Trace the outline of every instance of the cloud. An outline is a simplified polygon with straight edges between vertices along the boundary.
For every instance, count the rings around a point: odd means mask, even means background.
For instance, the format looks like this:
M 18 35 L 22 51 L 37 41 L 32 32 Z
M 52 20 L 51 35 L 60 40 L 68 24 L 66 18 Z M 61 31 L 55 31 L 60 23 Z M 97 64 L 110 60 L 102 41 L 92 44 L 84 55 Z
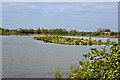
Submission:
M 85 17 L 95 16 L 99 16 L 97 17 L 101 16 L 100 17 L 104 15 L 105 16 L 111 15 L 117 13 L 117 3 L 92 3 L 88 2 L 90 3 L 83 2 L 85 3 L 80 2 L 82 3 L 65 3 L 57 4 L 59 5 L 54 8 L 52 8 L 52 9 L 47 11 L 48 15 L 53 15 L 51 16 L 56 15 L 62 15 L 73 16 L 80 17 L 87 16 Z M 51 4 L 54 5 L 54 4 L 55 3 Z M 47 15 L 46 12 L 45 14 Z
M 34 15 L 39 16 L 37 15 L 48 16 L 55 16 L 62 15 L 66 16 L 66 15 L 70 16 L 74 16 L 74 15 L 79 17 L 80 16 L 98 16 L 102 15 L 100 16 L 104 15 L 107 16 L 105 15 L 116 13 L 116 10 L 113 9 L 117 9 L 117 5 L 116 4 L 118 3 L 93 3 L 89 2 L 73 3 L 28 3 L 22 2 L 20 3 L 3 3 L 3 14 L 4 12 L 6 16 L 22 16 L 20 17 L 27 15 L 29 16 Z
M 101 26 L 105 27 L 108 26 L 112 26 L 112 27 L 117 25 L 117 13 L 118 15 L 117 9 L 118 11 L 117 5 L 118 7 L 117 2 L 81 2 L 70 2 L 72 3 L 64 2 L 59 3 L 57 2 L 46 3 L 44 2 L 8 2 L 4 2 L 3 5 L 3 25 L 6 26 L 28 26 L 41 25 L 46 28 L 45 26 L 49 27 L 52 26 L 85 26 L 81 28 L 83 28 L 86 26 L 92 27 L 95 26 Z M 71 28 L 72 30 L 72 27 Z

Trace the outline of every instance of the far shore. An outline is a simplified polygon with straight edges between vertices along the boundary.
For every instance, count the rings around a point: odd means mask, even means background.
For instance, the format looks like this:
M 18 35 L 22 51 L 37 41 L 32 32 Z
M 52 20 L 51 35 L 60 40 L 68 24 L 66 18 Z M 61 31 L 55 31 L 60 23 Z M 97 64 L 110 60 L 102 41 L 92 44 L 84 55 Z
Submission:
M 39 29 L 41 28 L 35 29 L 25 29 L 19 28 L 19 30 L 17 29 L 5 29 L 0 27 L 0 28 L 2 31 L 0 33 L 2 35 L 43 35 L 52 36 L 50 35 L 55 36 L 53 35 L 58 36 L 76 36 L 91 37 L 100 37 L 115 38 L 119 38 L 120 36 L 119 37 L 120 32 L 116 32 L 112 31 L 109 29 L 98 29 L 97 31 L 93 32 L 83 32 L 85 31 L 80 32 L 76 30 L 70 30 L 55 28 L 57 29 L 43 29 L 45 28 Z

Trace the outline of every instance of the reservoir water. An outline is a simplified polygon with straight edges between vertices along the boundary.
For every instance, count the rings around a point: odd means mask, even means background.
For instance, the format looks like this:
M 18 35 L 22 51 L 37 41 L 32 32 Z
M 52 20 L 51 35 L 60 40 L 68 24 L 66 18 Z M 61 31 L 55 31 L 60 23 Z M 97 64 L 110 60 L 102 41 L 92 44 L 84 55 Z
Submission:
M 33 38 L 34 36 L 19 36 L 13 35 L 15 36 L 10 35 L 12 36 L 3 36 L 2 39 L 2 77 L 5 78 L 53 78 L 55 73 L 56 69 L 58 66 L 62 68 L 62 71 L 68 72 L 69 70 L 70 64 L 73 64 L 77 62 L 77 63 L 81 60 L 85 60 L 82 55 L 86 53 L 90 52 L 90 47 L 95 47 L 99 49 L 105 45 L 94 45 L 90 46 L 86 45 L 87 46 L 79 45 L 66 45 L 50 43 L 45 43 L 41 41 L 34 40 Z M 105 41 L 109 38 L 91 38 L 94 39 L 101 39 L 104 41 Z M 117 41 L 117 38 L 110 38 L 111 41 Z M 87 38 L 89 37 L 85 37 L 83 38 Z

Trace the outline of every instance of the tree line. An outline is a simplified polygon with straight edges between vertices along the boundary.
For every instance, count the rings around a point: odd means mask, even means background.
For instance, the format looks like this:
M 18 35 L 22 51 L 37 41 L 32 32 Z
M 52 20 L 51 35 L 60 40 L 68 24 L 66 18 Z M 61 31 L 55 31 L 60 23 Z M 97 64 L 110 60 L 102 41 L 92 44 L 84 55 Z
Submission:
M 71 30 L 69 31 L 65 29 L 58 29 L 60 28 L 52 29 L 46 29 L 42 28 L 41 30 L 40 28 L 33 30 L 35 29 L 21 29 L 23 28 L 15 29 L 10 29 L 12 30 L 8 29 L 0 28 L 1 32 L 2 30 L 2 35 L 11 35 L 9 34 L 17 35 L 18 33 L 18 35 L 22 34 L 20 35 L 25 34 L 48 34 L 55 35 L 53 34 L 58 35 L 65 35 L 78 36 L 76 35 L 85 36 L 95 36 L 104 35 L 108 35 L 112 36 L 120 34 L 120 32 L 114 32 L 109 29 L 100 29 L 100 28 L 95 32 L 80 32 L 76 30 Z

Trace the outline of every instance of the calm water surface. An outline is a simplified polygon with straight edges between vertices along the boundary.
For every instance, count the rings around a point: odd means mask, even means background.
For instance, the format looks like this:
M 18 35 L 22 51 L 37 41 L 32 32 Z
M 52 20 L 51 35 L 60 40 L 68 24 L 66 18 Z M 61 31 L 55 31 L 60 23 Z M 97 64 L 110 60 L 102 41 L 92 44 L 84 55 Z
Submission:
M 100 49 L 103 45 L 84 46 L 80 45 L 65 45 L 50 43 L 45 43 L 41 41 L 34 40 L 33 37 L 35 36 L 17 36 L 13 35 L 15 36 L 3 36 L 2 39 L 2 60 L 3 64 L 2 67 L 3 78 L 50 78 L 54 77 L 54 73 L 55 73 L 57 67 L 59 66 L 64 70 L 62 71 L 68 72 L 69 70 L 70 64 L 76 63 L 77 62 L 78 64 L 79 61 L 84 59 L 82 55 L 85 53 L 87 53 L 90 51 L 90 47 L 95 47 Z M 117 39 L 115 38 L 111 38 L 112 41 L 117 41 Z M 100 38 L 105 41 L 108 38 Z M 89 37 L 84 37 L 87 38 Z

